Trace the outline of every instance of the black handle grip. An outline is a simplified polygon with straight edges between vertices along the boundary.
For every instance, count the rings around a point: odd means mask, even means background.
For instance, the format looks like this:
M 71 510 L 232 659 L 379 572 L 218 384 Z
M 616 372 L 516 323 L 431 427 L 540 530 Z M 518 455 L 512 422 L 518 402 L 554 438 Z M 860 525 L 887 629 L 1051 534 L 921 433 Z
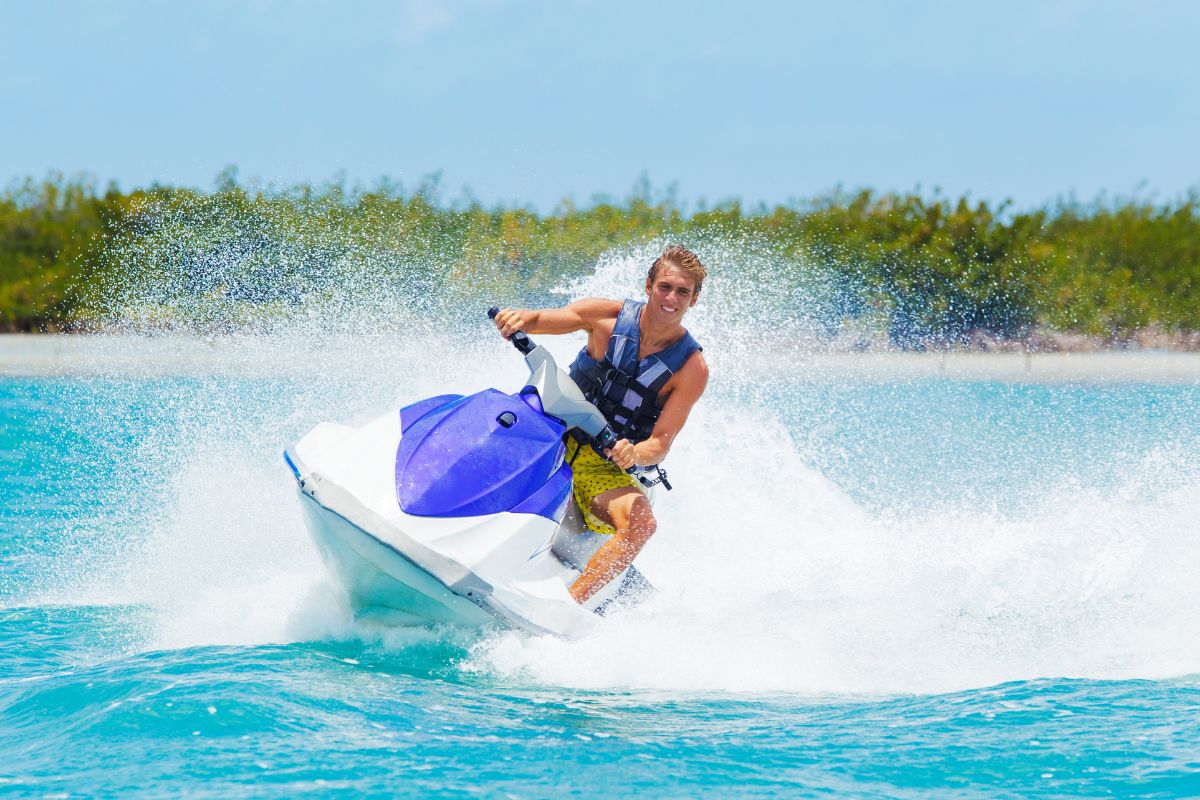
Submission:
M 610 425 L 606 425 L 603 429 L 592 437 L 595 444 L 600 447 L 602 451 L 606 451 L 618 442 L 618 438 Z M 625 469 L 626 474 L 635 475 L 638 471 L 638 467 L 635 466 Z M 607 454 L 603 454 L 605 458 L 611 460 Z
M 601 447 L 606 449 L 611 447 L 619 440 L 610 425 L 606 425 L 594 438 Z
M 528 354 L 536 347 L 523 331 L 517 331 L 511 336 L 511 340 L 514 346 L 523 354 Z M 499 308 L 494 306 L 489 308 L 487 313 L 489 318 L 494 320 L 500 310 Z

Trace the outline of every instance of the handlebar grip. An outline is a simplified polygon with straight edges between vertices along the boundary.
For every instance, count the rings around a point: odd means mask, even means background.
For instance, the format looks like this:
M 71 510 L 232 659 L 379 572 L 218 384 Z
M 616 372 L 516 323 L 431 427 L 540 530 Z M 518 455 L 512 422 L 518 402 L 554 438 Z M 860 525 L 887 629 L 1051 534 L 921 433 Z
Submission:
M 610 425 L 606 425 L 595 437 L 596 442 L 604 448 L 608 448 L 615 444 L 618 439 Z
M 512 335 L 511 340 L 516 348 L 523 354 L 528 354 L 536 347 L 524 332 L 518 331 Z
M 520 353 L 527 355 L 536 347 L 523 331 L 516 331 L 510 338 L 513 344 Z M 493 306 L 488 309 L 487 314 L 490 319 L 494 320 L 500 310 L 498 307 Z

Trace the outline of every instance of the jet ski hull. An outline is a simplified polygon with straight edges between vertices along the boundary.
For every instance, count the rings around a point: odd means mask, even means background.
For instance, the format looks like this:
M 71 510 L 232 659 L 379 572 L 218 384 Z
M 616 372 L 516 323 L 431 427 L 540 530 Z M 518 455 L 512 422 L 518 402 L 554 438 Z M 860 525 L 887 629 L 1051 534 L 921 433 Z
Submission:
M 304 492 L 300 492 L 301 505 L 309 532 L 336 583 L 345 611 L 356 619 L 388 626 L 415 626 L 431 624 L 449 624 L 464 627 L 484 627 L 500 625 L 500 620 L 470 600 L 455 593 L 400 552 L 385 544 L 336 513 L 322 506 Z

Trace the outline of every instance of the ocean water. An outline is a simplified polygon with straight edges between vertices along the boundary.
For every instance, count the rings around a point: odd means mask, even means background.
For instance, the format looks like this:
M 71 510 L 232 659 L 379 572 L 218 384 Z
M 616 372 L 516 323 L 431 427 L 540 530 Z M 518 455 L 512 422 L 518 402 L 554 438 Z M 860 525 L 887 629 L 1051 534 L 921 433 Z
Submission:
M 321 315 L 276 331 L 194 340 L 220 356 L 201 360 L 168 341 L 143 339 L 159 357 L 126 359 L 129 339 L 92 340 L 73 366 L 53 375 L 0 377 L 0 795 L 160 797 L 426 796 L 869 797 L 1200 796 L 1200 427 L 1197 382 L 1021 382 L 824 369 L 802 351 L 761 364 L 744 345 L 748 333 L 698 306 L 694 328 L 706 344 L 714 378 L 669 461 L 675 490 L 660 499 L 660 529 L 638 562 L 660 591 L 651 601 L 576 641 L 512 633 L 368 628 L 345 619 L 304 525 L 281 449 L 321 420 L 358 421 L 386 405 L 443 392 L 520 388 L 522 361 L 479 320 L 448 330 L 426 323 L 327 331 Z M 637 273 L 622 266 L 582 288 L 609 295 Z M 557 356 L 569 357 L 578 340 L 547 341 Z
M 947 379 L 836 381 L 812 374 L 714 390 L 691 424 L 671 470 L 678 488 L 661 502 L 662 529 L 641 560 L 661 591 L 652 602 L 578 641 L 500 633 L 360 628 L 343 618 L 303 527 L 279 448 L 326 415 L 361 416 L 377 401 L 366 381 L 340 398 L 304 379 L 206 377 L 8 378 L 0 381 L 0 465 L 0 792 L 17 795 L 262 796 L 381 794 L 532 797 L 564 794 L 950 796 L 1188 796 L 1200 793 L 1200 622 L 1196 386 L 1139 384 L 1024 385 Z M 520 381 L 518 359 L 497 346 L 486 384 Z

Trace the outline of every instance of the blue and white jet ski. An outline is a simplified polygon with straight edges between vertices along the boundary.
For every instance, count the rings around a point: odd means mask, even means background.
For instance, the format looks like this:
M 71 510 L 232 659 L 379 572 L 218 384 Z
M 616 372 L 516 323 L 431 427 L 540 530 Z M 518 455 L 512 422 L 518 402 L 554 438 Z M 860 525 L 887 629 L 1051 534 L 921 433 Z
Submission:
M 635 601 L 650 592 L 650 585 L 633 566 L 615 578 L 583 608 L 566 591 L 605 538 L 587 530 L 571 497 L 572 472 L 565 460 L 564 434 L 575 427 L 604 444 L 616 440 L 607 422 L 544 348 L 533 344 L 523 332 L 511 337 L 531 371 L 526 386 L 511 396 L 491 388 L 470 396 L 440 395 L 391 411 L 357 428 L 322 422 L 283 454 L 297 481 L 306 524 L 352 616 L 388 625 L 451 624 L 468 627 L 512 627 L 535 633 L 580 634 L 600 620 L 595 611 L 610 608 L 614 602 Z

